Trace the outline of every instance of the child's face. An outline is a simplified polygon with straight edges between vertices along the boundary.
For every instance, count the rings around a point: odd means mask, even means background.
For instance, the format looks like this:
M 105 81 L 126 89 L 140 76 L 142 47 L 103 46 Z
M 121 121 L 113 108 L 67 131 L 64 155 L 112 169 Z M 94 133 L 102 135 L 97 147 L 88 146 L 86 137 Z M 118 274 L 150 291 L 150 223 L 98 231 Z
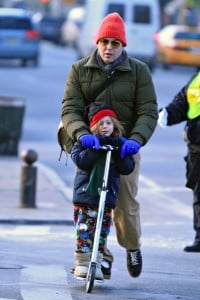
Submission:
M 102 135 L 110 136 L 113 132 L 114 128 L 114 125 L 111 117 L 110 116 L 106 116 L 104 117 L 100 120 L 98 124 L 99 126 L 99 134 Z

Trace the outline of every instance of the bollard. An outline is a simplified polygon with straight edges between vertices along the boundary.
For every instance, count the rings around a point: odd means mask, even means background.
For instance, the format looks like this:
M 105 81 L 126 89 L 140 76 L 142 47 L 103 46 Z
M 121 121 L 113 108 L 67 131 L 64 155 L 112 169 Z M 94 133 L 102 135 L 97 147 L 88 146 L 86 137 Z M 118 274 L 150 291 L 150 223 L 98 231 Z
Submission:
M 21 156 L 22 159 L 26 164 L 22 166 L 21 171 L 20 193 L 20 207 L 23 208 L 36 208 L 35 197 L 36 199 L 36 185 L 37 173 L 37 169 L 35 166 L 31 165 L 37 160 L 38 156 L 36 151 L 29 149 L 31 150 L 26 150 L 22 151 Z

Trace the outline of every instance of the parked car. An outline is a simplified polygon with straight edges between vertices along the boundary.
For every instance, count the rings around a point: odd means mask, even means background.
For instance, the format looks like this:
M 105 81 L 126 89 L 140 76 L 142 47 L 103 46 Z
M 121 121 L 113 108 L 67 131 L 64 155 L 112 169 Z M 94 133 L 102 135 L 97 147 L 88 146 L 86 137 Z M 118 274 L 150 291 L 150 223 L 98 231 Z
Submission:
M 35 66 L 37 66 L 39 62 L 40 44 L 40 37 L 39 33 L 34 26 L 31 15 L 26 11 L 22 9 L 14 8 L 0 8 L 0 59 L 20 59 L 22 66 L 26 66 L 28 61 L 32 61 Z
M 169 68 L 170 65 L 184 65 L 191 66 L 200 67 L 200 26 L 175 25 L 168 25 L 155 34 L 154 38 L 157 51 L 157 61 L 165 68 Z
M 50 41 L 56 44 L 61 44 L 63 43 L 62 40 L 61 28 L 65 20 L 65 17 L 61 16 L 43 15 L 45 16 L 42 16 L 38 23 L 38 28 L 40 32 L 41 38 L 44 40 Z
M 81 6 L 82 7 L 75 7 L 70 10 L 67 17 L 65 22 L 63 24 L 61 29 L 62 39 L 63 43 L 69 46 L 71 46 L 75 48 L 77 47 L 77 41 L 79 37 L 80 31 L 84 20 L 85 12 L 85 8 Z

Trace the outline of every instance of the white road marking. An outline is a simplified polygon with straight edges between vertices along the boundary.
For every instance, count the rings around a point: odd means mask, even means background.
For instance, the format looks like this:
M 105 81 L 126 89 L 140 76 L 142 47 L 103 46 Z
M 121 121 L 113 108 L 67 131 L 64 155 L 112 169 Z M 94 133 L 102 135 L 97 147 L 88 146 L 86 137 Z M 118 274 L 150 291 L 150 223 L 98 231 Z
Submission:
M 50 231 L 50 226 L 16 226 L 12 228 L 7 227 L 3 228 L 0 229 L 0 236 L 28 236 L 26 237 L 35 236 L 46 236 Z
M 67 187 L 65 183 L 52 169 L 45 165 L 41 163 L 37 163 L 37 164 L 39 167 L 46 175 L 50 180 L 54 186 L 64 194 L 67 199 L 72 199 L 73 193 L 73 188 L 71 187 Z M 187 189 L 183 186 L 179 187 L 167 186 L 161 186 L 157 184 L 157 183 L 146 177 L 140 174 L 140 175 L 139 179 L 141 183 L 145 185 L 147 187 L 142 187 L 143 190 L 153 190 L 158 193 L 178 191 L 184 191 Z
M 144 187 L 141 189 L 146 190 L 154 190 L 154 192 L 158 192 L 158 193 L 178 191 L 179 192 L 186 191 L 186 188 L 183 186 L 179 187 L 181 186 L 176 187 L 172 186 L 161 186 L 157 184 L 157 183 L 142 175 L 141 174 L 139 179 L 141 183 L 142 183 L 147 186 L 144 189 Z
M 51 300 L 72 300 L 72 299 L 68 285 L 67 274 L 63 266 L 53 265 L 47 265 L 41 266 L 35 265 L 31 265 L 22 270 L 21 277 L 21 293 L 24 300 L 36 300 L 40 299 Z
M 72 188 L 68 187 L 64 182 L 52 169 L 41 163 L 37 163 L 37 164 L 39 167 L 45 174 L 49 179 L 54 187 L 62 193 L 64 194 L 66 199 L 71 202 L 71 200 L 73 196 L 73 192 Z
M 18 300 L 15 298 L 16 299 L 11 298 L 13 299 L 9 298 L 0 298 L 0 300 Z
M 188 202 L 188 205 L 170 195 L 167 194 L 167 191 L 171 193 L 176 191 L 183 192 L 190 194 L 190 191 L 183 187 L 184 188 L 178 187 L 163 187 L 155 183 L 154 181 L 150 180 L 144 176 L 140 175 L 140 180 L 143 184 L 147 186 L 147 188 L 140 187 L 139 192 L 139 194 L 144 195 L 148 194 L 148 197 L 151 197 L 152 201 L 153 201 L 154 205 L 160 206 L 161 208 L 171 212 L 173 214 L 185 217 L 191 219 L 193 218 L 192 213 L 192 209 L 191 202 Z M 145 199 L 149 199 L 146 196 Z M 156 197 L 153 196 L 155 195 Z
M 166 194 L 166 193 L 171 192 L 169 193 L 176 192 L 187 192 L 187 189 L 183 186 L 184 187 L 162 186 L 158 185 L 157 183 L 142 175 L 141 174 L 139 179 L 140 181 L 144 186 L 140 186 L 139 191 L 139 193 L 145 193 L 145 192 L 157 194 L 157 198 L 162 198 L 158 200 L 166 199 L 165 200 L 167 201 L 162 201 L 162 205 L 164 206 L 166 205 L 171 206 L 171 210 L 183 216 L 191 218 L 191 214 L 189 210 L 187 209 L 191 207 L 191 205 L 186 205 L 180 201 Z M 38 165 L 41 169 L 51 181 L 54 186 L 64 194 L 66 199 L 67 199 L 71 202 L 72 197 L 73 193 L 72 188 L 66 186 L 66 185 L 60 177 L 50 168 L 40 163 L 38 163 Z

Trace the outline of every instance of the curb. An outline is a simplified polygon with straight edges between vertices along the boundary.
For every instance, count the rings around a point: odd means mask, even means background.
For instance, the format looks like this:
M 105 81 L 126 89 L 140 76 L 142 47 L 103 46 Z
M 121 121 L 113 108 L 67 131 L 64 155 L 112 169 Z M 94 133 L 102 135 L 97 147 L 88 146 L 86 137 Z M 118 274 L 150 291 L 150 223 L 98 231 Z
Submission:
M 36 220 L 26 219 L 1 219 L 0 222 L 0 224 L 18 225 L 52 225 L 69 226 L 74 226 L 73 221 L 69 220 L 45 220 L 41 219 Z

